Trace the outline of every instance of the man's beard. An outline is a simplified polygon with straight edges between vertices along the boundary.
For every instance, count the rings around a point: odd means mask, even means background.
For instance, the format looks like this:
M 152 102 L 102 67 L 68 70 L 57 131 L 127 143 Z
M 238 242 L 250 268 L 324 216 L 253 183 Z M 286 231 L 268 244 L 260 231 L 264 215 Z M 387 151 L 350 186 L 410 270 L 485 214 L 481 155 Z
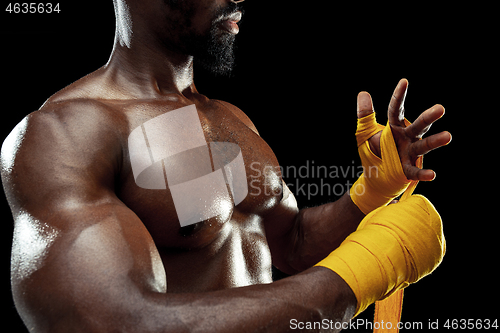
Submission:
M 205 69 L 216 75 L 224 75 L 229 76 L 234 68 L 235 60 L 234 52 L 235 46 L 235 35 L 221 31 L 221 28 L 215 23 L 211 28 L 209 34 L 201 41 L 197 44 L 193 53 L 194 59 L 194 66 L 199 65 Z
M 193 56 L 195 67 L 199 66 L 217 75 L 228 75 L 232 72 L 235 62 L 235 58 L 234 53 L 236 36 L 221 28 L 221 18 L 226 17 L 238 11 L 243 11 L 236 3 L 230 3 L 226 6 L 217 8 L 211 15 L 211 25 L 208 31 L 202 34 L 194 33 L 191 29 L 194 23 L 190 21 L 191 14 L 195 12 L 195 3 L 191 1 L 168 0 L 164 0 L 171 10 L 179 13 L 178 19 L 171 22 L 170 31 L 178 31 L 180 37 L 176 48 L 185 54 Z
M 235 55 L 234 55 L 236 35 L 228 32 L 222 28 L 220 18 L 228 16 L 238 11 L 244 12 L 237 4 L 231 3 L 226 6 L 218 8 L 212 15 L 212 24 L 208 33 L 202 36 L 198 36 L 194 37 L 190 44 L 191 53 L 194 58 L 194 63 L 195 67 L 198 65 L 216 75 L 224 75 L 229 76 L 234 68 L 235 62 Z

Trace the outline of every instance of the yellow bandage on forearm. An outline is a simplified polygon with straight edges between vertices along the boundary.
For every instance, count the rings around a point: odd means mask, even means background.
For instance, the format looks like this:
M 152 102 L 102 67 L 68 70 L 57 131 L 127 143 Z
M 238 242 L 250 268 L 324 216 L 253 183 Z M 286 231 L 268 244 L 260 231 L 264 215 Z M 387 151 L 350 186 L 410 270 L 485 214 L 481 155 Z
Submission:
M 400 160 L 398 151 L 389 125 L 385 126 L 376 123 L 375 116 L 375 112 L 358 120 L 358 124 L 356 134 L 359 155 L 363 166 L 363 173 L 350 189 L 350 195 L 352 200 L 364 214 L 368 214 L 375 209 L 386 205 L 406 190 L 410 182 L 406 177 L 403 171 Z M 380 142 L 381 154 L 382 158 L 377 157 L 371 150 L 369 144 L 368 139 L 382 130 Z M 410 123 L 405 120 L 407 125 Z
M 329 268 L 343 278 L 353 291 L 357 299 L 357 308 L 355 316 L 364 310 L 371 304 L 386 297 L 429 274 L 440 264 L 445 252 L 445 241 L 442 229 L 441 219 L 434 207 L 424 196 L 414 195 L 403 201 L 375 210 L 364 218 L 356 231 L 346 238 L 342 244 L 326 258 L 316 265 Z

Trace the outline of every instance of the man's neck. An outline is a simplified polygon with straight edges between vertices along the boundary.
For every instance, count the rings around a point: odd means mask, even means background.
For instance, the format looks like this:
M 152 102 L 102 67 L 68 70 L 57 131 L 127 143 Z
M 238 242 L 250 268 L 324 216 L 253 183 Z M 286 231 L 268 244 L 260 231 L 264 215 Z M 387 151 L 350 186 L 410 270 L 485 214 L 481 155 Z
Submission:
M 156 47 L 139 42 L 133 43 L 129 47 L 115 39 L 115 44 L 110 59 L 104 68 L 108 82 L 128 91 L 130 95 L 140 99 L 157 98 L 162 95 L 171 94 L 179 94 L 188 96 L 197 92 L 193 80 L 193 57 L 172 52 L 164 48 Z

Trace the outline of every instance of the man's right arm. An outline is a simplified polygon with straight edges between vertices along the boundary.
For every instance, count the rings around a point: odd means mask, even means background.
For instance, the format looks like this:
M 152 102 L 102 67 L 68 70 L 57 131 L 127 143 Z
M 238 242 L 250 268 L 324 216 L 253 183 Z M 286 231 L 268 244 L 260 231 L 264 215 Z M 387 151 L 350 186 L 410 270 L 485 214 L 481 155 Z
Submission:
M 69 225 L 74 224 L 79 227 L 52 228 L 50 219 L 43 221 L 29 214 L 17 219 L 15 246 L 18 250 L 13 255 L 13 289 L 16 305 L 27 326 L 36 328 L 35 332 L 107 332 L 117 330 L 123 332 L 189 332 L 193 331 L 242 332 L 289 332 L 290 320 L 295 319 L 299 322 L 319 322 L 325 318 L 334 322 L 350 320 L 356 306 L 356 300 L 346 283 L 337 275 L 328 269 L 317 267 L 295 276 L 270 284 L 202 293 L 176 294 L 166 294 L 167 285 L 162 264 L 150 236 L 136 216 L 120 203 L 111 201 L 107 203 L 76 207 L 63 211 L 59 210 L 55 213 Z M 38 242 L 36 251 L 27 256 L 24 247 L 31 243 Z M 32 238 L 36 231 L 40 238 Z
M 114 187 L 121 154 L 120 139 L 112 126 L 103 126 L 102 113 L 86 111 L 78 114 L 59 112 L 36 113 L 21 122 L 6 140 L 2 148 L 2 179 L 15 222 L 11 269 L 13 294 L 17 308 L 26 324 L 37 332 L 88 332 L 99 331 L 166 332 L 203 331 L 233 332 L 260 331 L 289 331 L 292 318 L 299 322 L 348 321 L 356 309 L 356 298 L 347 284 L 335 273 L 323 267 L 315 267 L 295 276 L 269 284 L 202 293 L 169 294 L 164 268 L 154 243 L 140 219 L 115 196 Z

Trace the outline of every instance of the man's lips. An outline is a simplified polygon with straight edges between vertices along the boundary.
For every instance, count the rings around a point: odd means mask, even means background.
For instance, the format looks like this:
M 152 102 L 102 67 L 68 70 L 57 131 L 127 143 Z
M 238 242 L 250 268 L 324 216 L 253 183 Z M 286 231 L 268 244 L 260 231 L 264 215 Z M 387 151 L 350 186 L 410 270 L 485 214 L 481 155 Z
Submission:
M 239 30 L 239 26 L 236 24 L 241 20 L 242 16 L 242 12 L 238 11 L 222 18 L 220 21 L 222 27 L 230 33 L 234 34 L 238 34 Z

